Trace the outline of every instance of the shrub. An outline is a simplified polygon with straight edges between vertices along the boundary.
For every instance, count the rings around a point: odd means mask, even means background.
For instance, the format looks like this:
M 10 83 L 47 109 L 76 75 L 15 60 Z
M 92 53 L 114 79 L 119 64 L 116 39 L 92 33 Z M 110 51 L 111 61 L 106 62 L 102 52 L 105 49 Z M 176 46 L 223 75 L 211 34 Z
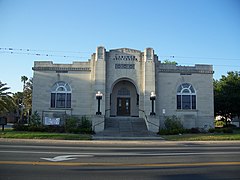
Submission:
M 75 117 L 71 116 L 67 118 L 66 117 L 65 127 L 65 131 L 69 133 L 77 133 L 79 131 L 78 128 L 78 119 Z
M 19 123 L 17 123 L 12 126 L 13 128 L 13 130 L 18 131 L 28 131 L 28 125 L 26 125 Z
M 233 124 L 228 124 L 223 126 L 225 128 L 236 128 L 237 126 Z
M 165 122 L 164 120 L 164 124 L 166 128 L 167 129 L 183 129 L 183 126 L 180 120 L 181 119 L 176 116 L 174 115 L 170 117 L 166 117 Z
M 49 126 L 45 126 L 45 131 L 48 132 L 60 133 L 64 133 L 65 131 L 65 127 L 64 126 L 54 125 L 47 125 Z
M 210 132 L 208 133 L 214 133 L 215 131 L 215 129 L 214 128 L 210 128 L 208 131 Z
M 91 134 L 93 133 L 92 128 L 92 124 L 90 120 L 85 116 L 81 117 L 81 119 L 76 118 L 78 117 L 71 116 L 70 117 L 66 119 L 65 128 L 66 132 L 71 133 L 80 133 Z
M 225 133 L 233 133 L 233 129 L 231 128 L 222 128 L 222 132 Z
M 85 116 L 84 115 L 81 119 L 81 124 L 80 122 L 79 128 L 81 133 L 92 134 L 93 133 L 92 128 L 92 124 L 90 120 Z
M 48 132 L 65 133 L 63 132 L 72 133 L 80 133 L 91 134 L 93 133 L 92 128 L 92 124 L 90 120 L 86 117 L 84 116 L 80 119 L 76 117 L 72 116 L 68 116 L 70 117 L 66 118 L 65 125 L 63 126 L 53 125 L 45 126 L 41 123 L 41 119 L 37 112 L 34 112 L 34 113 L 31 117 L 29 125 L 19 124 L 15 124 L 13 125 L 13 129 L 17 131 L 31 131 Z
M 180 118 L 179 118 L 176 116 L 172 116 L 170 117 L 166 117 L 165 122 L 164 120 L 165 129 L 160 129 L 159 134 L 163 134 L 165 135 L 170 134 L 168 135 L 179 134 L 185 132 L 185 131 L 181 122 Z
M 211 133 L 233 133 L 233 129 L 228 127 L 229 128 L 225 127 L 227 128 L 217 128 L 213 129 L 215 128 L 209 129 L 210 134 Z
M 197 134 L 201 132 L 199 129 L 200 128 L 191 128 L 190 131 L 190 133 Z
M 31 127 L 38 127 L 42 126 L 41 119 L 37 111 L 36 111 L 31 115 L 30 119 L 30 123 L 29 123 Z

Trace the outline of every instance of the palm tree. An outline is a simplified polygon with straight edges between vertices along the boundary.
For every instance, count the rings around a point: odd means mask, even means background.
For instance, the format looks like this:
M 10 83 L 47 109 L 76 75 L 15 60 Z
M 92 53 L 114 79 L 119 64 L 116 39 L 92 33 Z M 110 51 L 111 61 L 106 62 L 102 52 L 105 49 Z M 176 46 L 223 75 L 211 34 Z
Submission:
M 27 119 L 29 119 L 30 114 L 31 116 L 32 104 L 32 96 L 33 82 L 32 78 L 29 78 L 25 85 L 25 89 L 23 93 L 24 99 L 25 114 L 27 114 Z
M 6 90 L 8 90 L 11 88 L 7 87 L 6 88 L 6 83 L 2 83 L 0 80 L 0 115 L 2 115 L 8 112 L 14 107 L 14 103 L 12 97 L 10 96 L 12 93 Z
M 26 76 L 21 76 L 21 82 L 23 82 L 23 97 L 21 101 L 22 102 L 21 105 L 21 110 L 20 121 L 23 122 L 24 120 L 24 113 L 26 109 L 25 108 L 25 93 L 24 93 L 26 89 L 26 83 L 28 79 Z
M 28 79 L 26 76 L 21 76 L 21 82 L 23 82 L 23 92 L 25 89 L 26 83 Z
M 16 105 L 15 110 L 15 115 L 18 119 L 18 121 L 20 117 L 21 118 L 22 111 L 21 107 L 22 108 L 23 93 L 24 92 L 17 92 L 13 94 L 13 100 Z

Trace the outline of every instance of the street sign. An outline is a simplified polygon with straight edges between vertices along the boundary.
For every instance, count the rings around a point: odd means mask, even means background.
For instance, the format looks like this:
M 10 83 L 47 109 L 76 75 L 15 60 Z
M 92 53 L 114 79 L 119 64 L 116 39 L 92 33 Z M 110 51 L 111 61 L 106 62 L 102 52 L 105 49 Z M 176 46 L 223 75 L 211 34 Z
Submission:
M 4 131 L 4 125 L 7 125 L 7 118 L 3 117 L 0 117 L 0 125 L 2 125 L 2 131 Z

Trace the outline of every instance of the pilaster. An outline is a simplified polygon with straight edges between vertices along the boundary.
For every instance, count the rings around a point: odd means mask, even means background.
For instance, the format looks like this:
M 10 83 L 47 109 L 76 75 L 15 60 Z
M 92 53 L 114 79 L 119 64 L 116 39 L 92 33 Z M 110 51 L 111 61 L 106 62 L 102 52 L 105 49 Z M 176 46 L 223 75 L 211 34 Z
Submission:
M 143 67 L 143 86 L 144 104 L 144 110 L 147 115 L 149 115 L 151 111 L 151 107 L 152 105 L 150 100 L 150 96 L 151 92 L 152 92 L 156 93 L 155 84 L 155 67 L 154 54 L 154 50 L 151 48 L 146 48 L 144 52 L 144 57 L 143 62 L 144 60 Z
M 100 102 L 100 111 L 104 116 L 105 112 L 105 104 L 106 90 L 105 92 L 106 86 L 105 87 L 106 79 L 106 56 L 105 58 L 106 51 L 104 47 L 100 46 L 98 48 L 97 46 L 96 52 L 93 63 L 93 70 L 94 68 L 92 83 L 93 81 L 93 104 L 92 113 L 95 114 L 97 110 L 98 107 L 97 106 L 98 104 L 96 98 L 96 94 L 99 90 L 103 95 L 102 99 Z

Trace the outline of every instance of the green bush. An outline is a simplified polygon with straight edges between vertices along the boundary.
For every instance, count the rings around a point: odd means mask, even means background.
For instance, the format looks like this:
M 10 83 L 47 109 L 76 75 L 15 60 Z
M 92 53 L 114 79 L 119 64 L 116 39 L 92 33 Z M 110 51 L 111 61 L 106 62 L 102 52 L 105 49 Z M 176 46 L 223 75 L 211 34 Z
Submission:
M 200 128 L 191 128 L 190 131 L 190 133 L 195 134 L 201 133 L 202 132 L 198 129 Z
M 171 129 L 173 130 L 165 129 L 160 129 L 159 132 L 160 135 L 173 135 L 185 133 L 185 130 Z
M 181 122 L 180 118 L 178 118 L 178 117 L 174 115 L 170 117 L 166 117 L 165 121 L 164 122 L 165 128 L 170 130 L 171 128 L 171 130 L 176 129 L 183 129 L 183 126 Z
M 18 131 L 28 131 L 28 125 L 26 125 L 19 123 L 17 123 L 12 126 L 13 130 Z
M 92 131 L 92 124 L 90 120 L 86 117 L 84 116 L 80 119 L 76 118 L 78 117 L 71 116 L 70 117 L 66 119 L 65 127 L 65 131 L 69 133 L 81 133 L 90 134 L 94 133 Z
M 66 117 L 65 127 L 65 131 L 69 133 L 76 133 L 80 132 L 78 128 L 78 118 L 71 116 L 67 118 Z
M 233 129 L 228 127 L 229 128 L 222 128 L 222 132 L 225 133 L 233 133 Z
M 210 132 L 208 133 L 214 133 L 215 131 L 215 129 L 214 128 L 210 128 L 208 131 Z
M 215 128 L 209 129 L 209 132 L 212 133 L 233 133 L 233 129 L 229 127 L 224 127 L 226 128 Z
M 13 129 L 16 131 L 31 131 L 46 132 L 65 133 L 65 132 L 70 133 L 76 133 L 91 134 L 93 133 L 92 128 L 92 124 L 90 120 L 86 117 L 84 116 L 80 119 L 76 117 L 72 116 L 67 117 L 64 126 L 53 125 L 45 126 L 41 123 L 41 119 L 37 112 L 34 112 L 34 113 L 31 117 L 29 125 L 19 124 L 15 124 L 13 125 Z
M 223 126 L 225 128 L 237 128 L 237 126 L 233 124 L 228 124 Z
M 61 133 L 65 133 L 65 127 L 64 126 L 54 125 L 47 125 L 49 126 L 45 126 L 45 130 L 46 132 Z
M 18 123 L 13 125 L 13 129 L 16 131 L 44 131 L 44 128 L 41 123 L 41 119 L 38 113 L 36 112 L 38 111 L 35 111 L 30 118 L 29 123 L 29 125 L 25 125 L 21 123 Z
M 159 134 L 166 135 L 170 135 L 184 133 L 185 131 L 185 129 L 184 129 L 182 124 L 180 118 L 179 118 L 176 116 L 169 116 L 171 117 L 166 117 L 165 121 L 164 122 L 165 127 L 164 129 L 160 129 Z
M 31 115 L 29 124 L 31 128 L 32 127 L 34 128 L 37 127 L 41 127 L 42 126 L 41 119 L 37 111 L 36 111 Z
M 93 132 L 92 129 L 92 125 L 91 121 L 86 117 L 84 115 L 81 119 L 81 124 L 80 122 L 79 128 L 81 133 L 90 134 L 94 133 Z

